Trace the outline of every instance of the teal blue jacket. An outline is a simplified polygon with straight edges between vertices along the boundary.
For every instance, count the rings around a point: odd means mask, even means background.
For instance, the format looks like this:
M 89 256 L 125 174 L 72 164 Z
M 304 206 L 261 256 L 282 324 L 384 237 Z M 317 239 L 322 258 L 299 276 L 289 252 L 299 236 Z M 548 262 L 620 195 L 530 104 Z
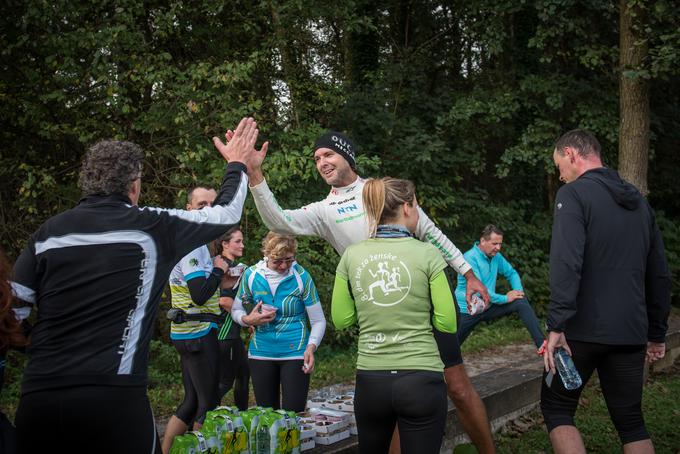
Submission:
M 232 310 L 232 317 L 238 321 L 244 312 L 242 302 L 244 295 L 248 296 L 256 306 L 260 302 L 275 306 L 277 310 L 275 320 L 267 324 L 256 327 L 249 345 L 249 358 L 260 359 L 303 359 L 305 350 L 310 339 L 310 332 L 308 328 L 309 319 L 306 308 L 320 303 L 319 297 L 311 276 L 305 269 L 295 262 L 291 267 L 287 276 L 281 281 L 273 294 L 264 272 L 266 265 L 263 260 L 245 270 Z M 322 339 L 316 338 L 313 342 L 318 345 Z
M 508 300 L 506 295 L 495 293 L 498 273 L 506 278 L 513 290 L 523 291 L 523 289 L 519 275 L 509 262 L 504 258 L 502 254 L 498 253 L 492 258 L 485 255 L 478 246 L 479 242 L 475 242 L 472 248 L 464 253 L 465 260 L 470 264 L 475 275 L 486 287 L 490 295 L 492 304 L 507 304 Z M 458 274 L 458 280 L 455 292 L 457 302 L 459 306 L 461 313 L 466 314 L 468 313 L 465 295 L 466 287 L 466 279 L 462 276 Z

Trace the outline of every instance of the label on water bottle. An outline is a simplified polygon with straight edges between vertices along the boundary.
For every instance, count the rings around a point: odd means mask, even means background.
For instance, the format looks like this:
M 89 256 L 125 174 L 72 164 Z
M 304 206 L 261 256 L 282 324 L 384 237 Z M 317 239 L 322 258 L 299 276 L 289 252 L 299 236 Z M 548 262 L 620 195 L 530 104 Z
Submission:
M 206 440 L 204 436 L 201 432 L 197 431 L 192 431 L 191 433 L 196 436 L 198 442 L 198 446 L 199 452 L 207 452 L 209 448 Z
M 582 384 L 582 380 L 575 366 L 571 357 L 566 350 L 560 347 L 555 350 L 554 355 L 554 359 L 556 368 L 564 385 L 565 389 L 572 390 L 579 388 Z

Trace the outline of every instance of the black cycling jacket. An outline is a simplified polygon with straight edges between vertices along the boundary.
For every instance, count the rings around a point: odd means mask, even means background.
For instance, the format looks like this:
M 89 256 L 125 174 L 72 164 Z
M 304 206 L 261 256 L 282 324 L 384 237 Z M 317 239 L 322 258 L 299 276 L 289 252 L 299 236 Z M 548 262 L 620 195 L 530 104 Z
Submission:
M 22 393 L 66 386 L 91 385 L 144 386 L 146 382 L 149 345 L 158 304 L 172 268 L 184 255 L 218 237 L 239 221 L 247 192 L 246 168 L 241 162 L 228 163 L 220 191 L 213 207 L 190 211 L 132 206 L 128 197 L 116 194 L 87 196 L 74 208 L 50 218 L 33 235 L 15 264 L 12 288 L 18 298 L 38 307 L 37 321 L 32 331 L 28 350 L 29 358 L 24 374 Z
M 550 283 L 551 295 L 547 323 L 549 331 L 563 331 L 568 339 L 612 345 L 641 345 L 649 341 L 664 342 L 670 306 L 671 279 L 665 256 L 662 238 L 651 208 L 635 187 L 620 178 L 616 171 L 605 168 L 597 168 L 586 172 L 576 180 L 560 188 L 556 196 L 550 256 Z

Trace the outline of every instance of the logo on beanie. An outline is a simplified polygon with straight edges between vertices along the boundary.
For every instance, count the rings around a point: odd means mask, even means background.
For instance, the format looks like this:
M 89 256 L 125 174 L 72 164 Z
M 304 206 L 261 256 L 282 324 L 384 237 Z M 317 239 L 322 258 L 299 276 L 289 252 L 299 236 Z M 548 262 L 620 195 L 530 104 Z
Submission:
M 343 138 L 339 137 L 335 135 L 332 135 L 331 139 L 333 142 L 335 148 L 349 156 L 354 160 L 355 158 L 354 151 L 350 142 Z
M 352 141 L 347 137 L 341 133 L 333 131 L 329 131 L 318 138 L 314 147 L 314 151 L 322 148 L 326 148 L 330 149 L 344 157 L 349 162 L 351 167 L 354 168 L 355 162 L 355 150 Z

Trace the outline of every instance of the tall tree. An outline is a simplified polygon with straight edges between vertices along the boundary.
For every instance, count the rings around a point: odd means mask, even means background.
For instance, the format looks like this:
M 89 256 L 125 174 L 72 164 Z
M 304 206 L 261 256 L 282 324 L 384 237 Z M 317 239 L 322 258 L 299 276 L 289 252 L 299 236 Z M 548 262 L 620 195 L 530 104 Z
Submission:
M 622 177 L 636 186 L 644 196 L 648 194 L 647 177 L 649 150 L 650 122 L 649 88 L 648 81 L 649 73 L 645 69 L 645 62 L 648 56 L 648 46 L 644 31 L 647 15 L 645 2 L 637 0 L 620 0 L 620 71 L 619 82 L 620 104 L 619 159 L 619 171 Z

